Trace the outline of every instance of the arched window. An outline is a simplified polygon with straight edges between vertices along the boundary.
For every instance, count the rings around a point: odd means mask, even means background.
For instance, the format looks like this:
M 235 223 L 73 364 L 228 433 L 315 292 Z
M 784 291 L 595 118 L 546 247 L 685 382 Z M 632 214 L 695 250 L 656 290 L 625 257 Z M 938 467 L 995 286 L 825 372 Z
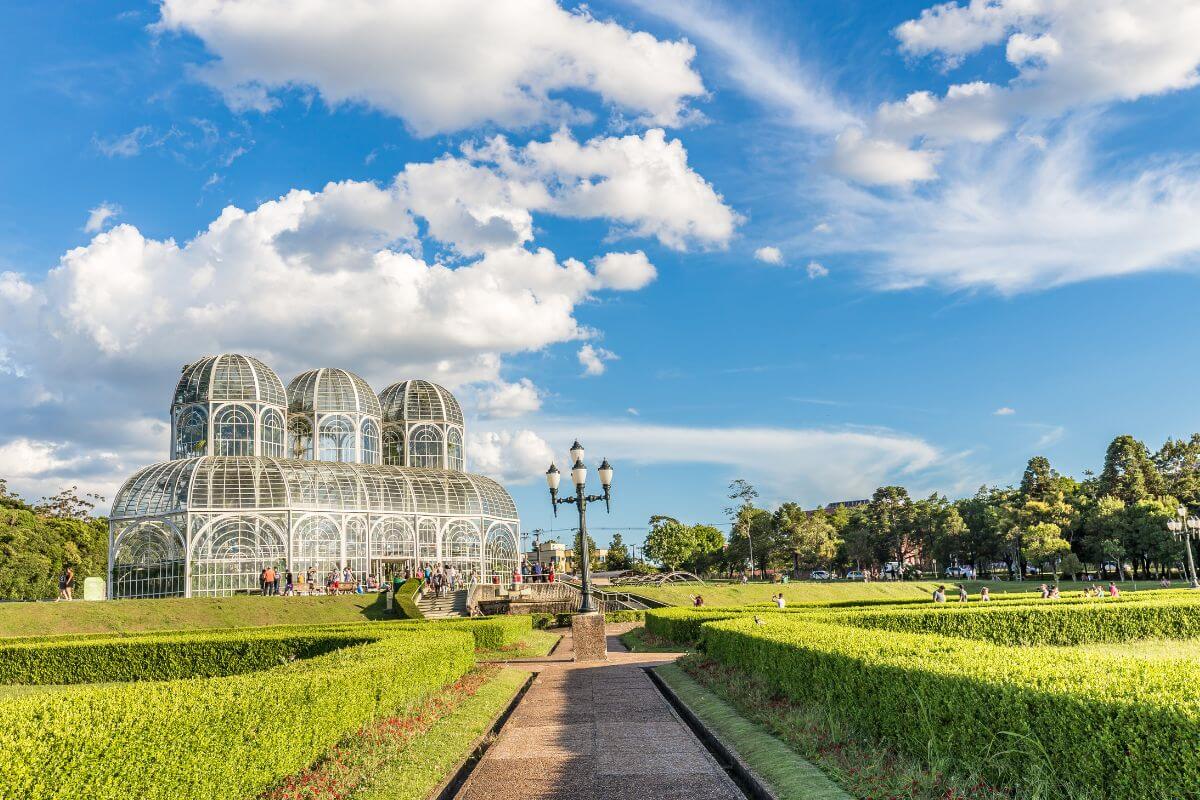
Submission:
M 345 566 L 342 562 L 342 538 L 338 523 L 334 518 L 323 516 L 310 516 L 302 519 L 296 526 L 293 533 L 292 565 L 295 573 L 304 574 L 310 567 L 316 570 L 316 580 L 323 582 L 328 574 Z
M 462 433 L 456 428 L 450 428 L 447 435 L 447 468 L 453 470 L 462 471 L 464 468 L 464 453 L 462 437 Z
M 336 462 L 355 462 L 355 435 L 354 426 L 350 419 L 344 416 L 330 416 L 321 420 L 319 430 L 319 442 L 320 460 Z
M 403 434 L 400 430 L 393 428 L 388 428 L 383 435 L 383 462 L 388 465 L 399 466 L 403 466 L 404 443 Z
M 276 410 L 269 409 L 263 414 L 262 423 L 262 434 L 261 455 L 269 457 L 284 458 L 284 433 L 282 416 Z
M 516 534 L 507 525 L 495 524 L 488 530 L 486 545 L 486 556 L 485 565 L 487 572 L 487 577 L 498 576 L 505 582 L 517 565 L 517 557 Z
M 431 519 L 422 519 L 418 526 L 418 558 L 425 563 L 432 563 L 437 557 L 437 526 L 435 521 Z
M 441 433 L 436 427 L 429 425 L 423 425 L 414 429 L 410 436 L 409 449 L 409 466 L 439 468 L 444 466 L 443 451 L 443 442 Z
M 178 458 L 185 458 L 202 455 L 206 447 L 208 434 L 207 427 L 207 412 L 203 407 L 193 406 L 182 411 L 178 418 L 176 426 L 176 450 Z
M 308 420 L 302 416 L 294 416 L 289 420 L 288 441 L 288 457 L 300 460 L 312 460 L 314 455 L 312 427 Z
M 413 531 L 408 522 L 400 518 L 388 517 L 376 524 L 371 536 L 371 557 L 376 559 L 389 558 L 403 558 L 412 559 L 415 555 L 415 547 Z
M 367 419 L 362 422 L 361 432 L 362 463 L 369 464 L 379 464 L 379 452 L 380 442 L 378 425 L 372 419 Z
M 254 419 L 249 409 L 241 406 L 227 406 L 219 411 L 214 420 L 214 437 L 216 444 L 215 454 L 222 456 L 246 456 L 253 455 L 254 447 Z

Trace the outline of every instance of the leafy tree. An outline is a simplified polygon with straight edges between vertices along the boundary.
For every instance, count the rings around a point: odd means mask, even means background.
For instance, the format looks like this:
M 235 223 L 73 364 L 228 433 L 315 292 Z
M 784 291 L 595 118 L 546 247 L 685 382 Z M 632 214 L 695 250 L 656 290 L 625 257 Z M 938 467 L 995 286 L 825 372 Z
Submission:
M 612 538 L 608 550 L 605 566 L 607 570 L 627 570 L 631 568 L 631 561 L 628 549 L 624 542 L 621 534 L 617 531 Z
M 1069 575 L 1071 580 L 1076 580 L 1078 575 L 1084 571 L 1083 564 L 1077 555 L 1073 552 L 1069 552 L 1060 560 L 1059 569 L 1062 574 Z
M 732 522 L 730 537 L 730 545 L 727 552 L 727 565 L 731 575 L 744 563 L 750 562 L 753 571 L 754 553 L 754 528 L 753 523 L 756 516 L 754 502 L 760 494 L 748 481 L 739 478 L 730 483 L 728 498 L 735 503 L 726 507 L 725 512 Z
M 797 575 L 802 568 L 812 569 L 818 566 L 828 566 L 836 558 L 841 541 L 837 534 L 837 530 L 824 510 L 820 509 L 807 513 L 796 503 L 783 503 L 773 516 L 773 526 L 780 541 L 786 541 L 793 572 Z
M 51 515 L 39 512 L 16 496 L 8 493 L 6 484 L 0 479 L 0 599 L 42 599 L 57 596 L 57 577 L 65 566 L 72 565 L 79 580 L 88 576 L 102 576 L 106 575 L 108 535 L 106 521 L 102 519 Z
M 597 546 L 595 541 L 589 533 L 587 540 L 588 546 L 588 557 L 589 569 L 594 570 L 598 569 L 600 562 L 597 552 Z M 581 569 L 582 542 L 581 535 L 581 531 L 576 530 L 573 543 L 576 565 L 576 569 Z
M 1030 526 L 1024 531 L 1023 548 L 1023 556 L 1035 564 L 1039 565 L 1054 561 L 1069 552 L 1070 546 L 1068 542 L 1062 538 L 1060 528 L 1052 523 L 1046 522 L 1040 522 Z
M 1195 433 L 1187 440 L 1168 439 L 1153 458 L 1154 465 L 1163 479 L 1165 492 L 1191 508 L 1200 508 L 1200 433 Z
M 706 525 L 696 525 L 691 527 L 693 546 L 692 552 L 685 562 L 687 569 L 697 574 L 703 574 L 713 567 L 718 566 L 722 557 L 726 542 L 723 533 L 714 526 Z
M 1128 505 L 1150 496 L 1162 495 L 1165 489 L 1163 481 L 1144 444 L 1128 435 L 1122 435 L 1115 438 L 1109 445 L 1106 452 L 1103 469 L 1099 476 L 1098 489 L 1100 494 L 1119 498 Z
M 691 528 L 672 518 L 656 516 L 650 519 L 650 529 L 646 538 L 644 550 L 647 557 L 659 563 L 668 571 L 677 570 L 691 557 L 695 548 L 694 534 Z
M 897 561 L 902 569 L 905 564 L 917 551 L 917 542 L 914 534 L 913 511 L 909 495 L 906 489 L 900 486 L 887 486 L 877 488 L 867 508 L 866 517 L 867 525 L 890 559 Z

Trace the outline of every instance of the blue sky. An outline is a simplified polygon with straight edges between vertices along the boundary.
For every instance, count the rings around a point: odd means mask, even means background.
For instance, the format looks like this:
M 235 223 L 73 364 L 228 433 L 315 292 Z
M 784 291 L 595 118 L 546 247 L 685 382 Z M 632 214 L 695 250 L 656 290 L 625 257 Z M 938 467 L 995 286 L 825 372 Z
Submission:
M 32 497 L 72 483 L 110 495 L 129 472 L 167 455 L 166 408 L 181 363 L 222 349 L 256 353 L 288 378 L 308 367 L 338 365 L 361 373 L 376 387 L 417 375 L 450 385 L 468 407 L 471 466 L 502 478 L 517 498 L 526 529 L 552 525 L 539 472 L 576 437 L 617 466 L 618 502 L 602 526 L 628 529 L 635 540 L 652 512 L 717 522 L 731 478 L 750 478 L 770 504 L 791 498 L 808 505 L 865 495 L 882 482 L 961 496 L 983 483 L 1011 484 L 1034 453 L 1072 474 L 1099 467 L 1107 440 L 1128 431 L 1151 445 L 1198 430 L 1192 327 L 1200 246 L 1200 161 L 1196 141 L 1200 14 L 1194 3 L 1075 0 L 959 4 L 895 3 L 679 3 L 427 2 L 407 3 L 166 2 L 21 5 L 11 10 L 0 50 L 8 124 L 0 134 L 0 475 Z

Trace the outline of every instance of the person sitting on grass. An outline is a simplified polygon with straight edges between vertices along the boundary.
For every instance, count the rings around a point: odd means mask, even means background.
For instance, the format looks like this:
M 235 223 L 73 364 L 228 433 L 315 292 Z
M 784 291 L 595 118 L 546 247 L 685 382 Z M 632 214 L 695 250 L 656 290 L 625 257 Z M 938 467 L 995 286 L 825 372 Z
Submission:
M 983 602 L 988 602 L 991 600 L 990 595 L 989 588 L 985 586 L 981 588 L 980 599 Z
M 1165 575 L 1163 575 L 1160 581 L 1160 587 L 1166 589 L 1171 587 L 1171 582 L 1169 578 Z
M 968 602 L 968 594 L 966 588 L 962 583 L 958 584 L 958 602 L 963 603 Z
M 1057 584 L 1050 588 L 1049 595 L 1048 594 L 1049 599 L 1061 599 L 1060 590 Z
M 1115 582 L 1111 580 L 1108 587 L 1108 595 L 1112 598 L 1116 598 L 1120 596 L 1120 591 Z
M 704 601 L 701 595 L 696 595 L 693 599 L 693 603 L 694 607 L 701 607 L 704 605 Z
M 1039 587 L 1040 594 L 1042 599 L 1047 599 L 1050 594 L 1047 584 L 1043 583 Z
M 946 603 L 945 585 L 940 585 L 934 590 L 932 598 L 933 602 L 942 604 Z
M 784 596 L 782 592 L 781 592 L 773 598 L 775 603 L 780 610 L 784 609 L 786 605 L 786 601 Z

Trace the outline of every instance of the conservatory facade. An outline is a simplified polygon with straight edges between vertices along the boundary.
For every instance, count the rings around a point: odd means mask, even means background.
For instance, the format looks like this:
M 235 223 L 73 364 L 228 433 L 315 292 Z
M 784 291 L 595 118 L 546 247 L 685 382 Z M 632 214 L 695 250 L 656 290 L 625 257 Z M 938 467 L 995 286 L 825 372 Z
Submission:
M 463 576 L 485 581 L 510 575 L 516 565 L 520 522 L 511 496 L 492 479 L 464 472 L 463 421 L 458 405 L 444 388 L 424 381 L 407 381 L 389 395 L 383 408 L 364 380 L 343 370 L 315 370 L 297 377 L 285 393 L 277 376 L 256 359 L 227 353 L 186 365 L 172 407 L 172 458 L 135 472 L 115 497 L 110 517 L 109 596 L 115 598 L 222 595 L 258 591 L 260 571 L 268 566 L 302 575 L 312 569 L 320 576 L 348 568 L 360 578 L 427 564 L 454 565 Z M 381 447 L 388 432 L 395 432 L 387 452 Z

